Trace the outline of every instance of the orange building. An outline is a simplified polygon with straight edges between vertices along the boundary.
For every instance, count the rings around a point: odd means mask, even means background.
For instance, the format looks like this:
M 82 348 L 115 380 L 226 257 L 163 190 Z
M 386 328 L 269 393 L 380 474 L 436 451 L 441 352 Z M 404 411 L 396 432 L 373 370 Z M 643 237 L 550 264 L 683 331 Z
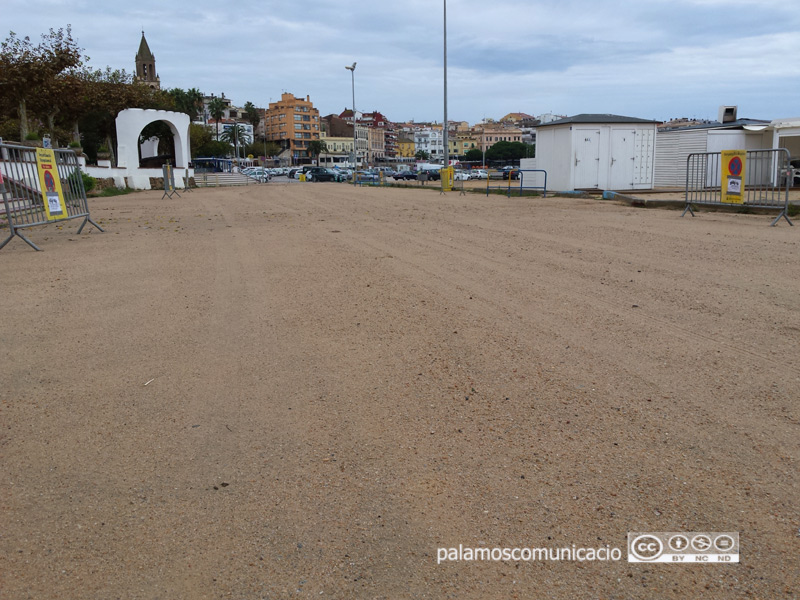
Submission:
M 283 152 L 289 151 L 293 162 L 308 162 L 310 158 L 308 151 L 309 142 L 320 139 L 320 119 L 318 109 L 314 108 L 309 96 L 305 99 L 299 98 L 289 93 L 283 93 L 279 102 L 269 103 L 269 107 L 265 112 L 265 136 L 268 141 L 273 141 L 279 144 Z

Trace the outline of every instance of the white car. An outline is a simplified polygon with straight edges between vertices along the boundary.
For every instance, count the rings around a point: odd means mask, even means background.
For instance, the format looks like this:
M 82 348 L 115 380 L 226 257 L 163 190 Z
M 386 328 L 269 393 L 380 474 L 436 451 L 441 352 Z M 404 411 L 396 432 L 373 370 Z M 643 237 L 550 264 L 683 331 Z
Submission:
M 460 170 L 455 172 L 454 176 L 454 180 L 457 181 L 466 181 L 470 179 L 470 175 L 466 171 L 462 171 Z
M 478 169 L 474 169 L 469 172 L 469 179 L 478 179 L 482 180 L 484 179 L 488 179 L 488 173 L 486 170 Z

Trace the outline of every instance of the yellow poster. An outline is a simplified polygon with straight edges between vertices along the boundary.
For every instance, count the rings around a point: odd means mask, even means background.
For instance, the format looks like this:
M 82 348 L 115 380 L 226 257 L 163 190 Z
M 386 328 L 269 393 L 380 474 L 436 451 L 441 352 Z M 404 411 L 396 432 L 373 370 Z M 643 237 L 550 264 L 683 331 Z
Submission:
M 746 158 L 746 150 L 727 150 L 721 152 L 722 181 L 721 190 L 721 202 L 726 203 L 743 204 L 745 191 L 744 189 Z
M 454 170 L 452 166 L 444 167 L 440 172 L 443 191 L 452 191 L 454 184 Z
M 38 175 L 48 221 L 63 219 L 68 217 L 54 152 L 53 149 L 37 148 L 36 154 Z

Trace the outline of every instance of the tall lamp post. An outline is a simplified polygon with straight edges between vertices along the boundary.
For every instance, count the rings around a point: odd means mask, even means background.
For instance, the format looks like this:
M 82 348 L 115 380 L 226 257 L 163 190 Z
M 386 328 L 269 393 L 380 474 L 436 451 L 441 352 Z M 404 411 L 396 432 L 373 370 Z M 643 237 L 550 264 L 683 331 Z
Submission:
M 355 104 L 354 81 L 354 73 L 357 63 L 355 62 L 350 66 L 344 67 L 351 72 L 352 89 L 353 123 L 353 178 L 354 182 L 356 180 L 357 160 L 357 149 L 356 142 L 357 138 L 356 133 L 356 111 Z
M 446 0 L 443 0 L 444 4 L 444 87 L 444 129 L 443 133 L 444 153 L 444 168 L 449 167 L 449 150 L 448 129 L 447 94 L 447 21 Z

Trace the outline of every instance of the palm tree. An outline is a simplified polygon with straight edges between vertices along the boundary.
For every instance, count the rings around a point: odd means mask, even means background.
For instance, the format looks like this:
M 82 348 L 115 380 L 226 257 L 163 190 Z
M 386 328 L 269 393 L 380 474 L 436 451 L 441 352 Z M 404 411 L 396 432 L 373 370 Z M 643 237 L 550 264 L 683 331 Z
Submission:
M 188 107 L 192 112 L 190 113 L 190 119 L 193 121 L 197 120 L 198 115 L 203 111 L 203 94 L 198 88 L 192 88 L 186 91 L 186 96 Z
M 321 140 L 313 140 L 308 143 L 308 153 L 312 156 L 312 161 L 315 156 L 317 157 L 317 166 L 319 166 L 319 155 L 324 152 L 328 152 L 327 146 L 325 141 Z
M 225 109 L 225 105 L 221 98 L 215 97 L 208 104 L 209 115 L 216 121 L 216 139 L 220 140 L 219 127 L 219 123 L 224 115 Z
M 220 141 L 228 142 L 234 146 L 234 155 L 238 157 L 238 148 L 240 144 L 243 146 L 250 142 L 250 137 L 246 132 L 245 128 L 242 124 L 236 123 L 225 129 L 220 137 Z
M 247 101 L 244 106 L 245 117 L 253 126 L 255 129 L 259 124 L 261 119 L 261 115 L 259 111 L 251 101 Z

